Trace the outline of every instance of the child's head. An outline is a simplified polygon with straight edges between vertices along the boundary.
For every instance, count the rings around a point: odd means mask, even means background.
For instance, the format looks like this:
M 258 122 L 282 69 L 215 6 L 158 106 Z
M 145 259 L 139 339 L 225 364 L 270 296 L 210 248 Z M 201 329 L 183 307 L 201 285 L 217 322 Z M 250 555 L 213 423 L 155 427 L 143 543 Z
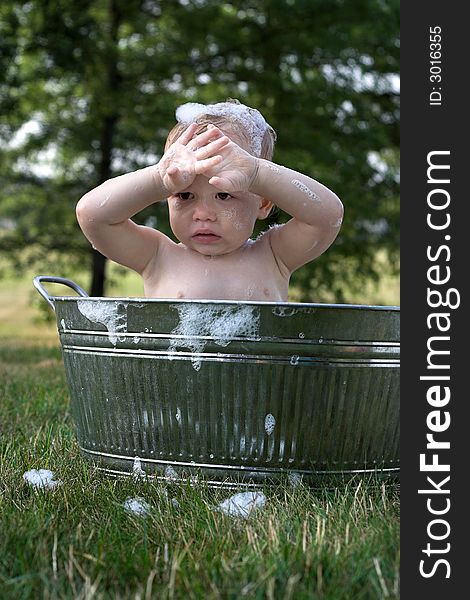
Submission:
M 274 130 L 265 120 L 259 111 L 241 104 L 238 100 L 228 99 L 227 101 L 214 104 L 205 105 L 197 103 L 187 103 L 178 107 L 176 113 L 177 123 L 169 133 L 166 141 L 165 150 L 178 139 L 191 123 L 196 123 L 200 126 L 196 132 L 198 134 L 205 130 L 208 124 L 212 123 L 237 142 L 242 142 L 243 148 L 256 157 L 272 160 L 276 139 L 276 134 Z
M 202 254 L 214 256 L 231 252 L 242 246 L 252 234 L 256 218 L 266 218 L 273 206 L 270 201 L 247 191 L 233 194 L 229 194 L 212 186 L 204 176 L 198 175 L 187 190 L 168 199 L 171 228 L 178 240 L 188 247 Z M 177 124 L 169 133 L 165 147 L 165 151 L 181 136 L 192 122 L 198 125 L 195 135 L 202 133 L 210 123 L 217 126 L 221 131 L 253 156 L 270 160 L 273 153 L 276 134 L 258 111 L 242 104 L 235 100 L 208 105 L 188 103 L 181 106 L 176 110 Z

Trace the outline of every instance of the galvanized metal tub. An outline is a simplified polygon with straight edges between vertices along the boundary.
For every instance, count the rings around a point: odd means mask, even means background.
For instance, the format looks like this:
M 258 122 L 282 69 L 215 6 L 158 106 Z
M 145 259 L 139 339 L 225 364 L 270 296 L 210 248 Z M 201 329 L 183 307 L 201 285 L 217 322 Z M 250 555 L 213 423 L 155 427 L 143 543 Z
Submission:
M 83 454 L 110 475 L 141 473 L 172 480 L 202 475 L 216 486 L 235 481 L 250 487 L 288 477 L 294 482 L 301 477 L 308 483 L 335 476 L 374 473 L 388 477 L 399 473 L 399 307 L 282 303 L 87 297 L 85 292 L 74 283 L 59 277 L 35 277 L 35 286 L 55 310 L 79 446 Z M 81 296 L 49 296 L 42 283 L 48 281 L 63 283 L 75 289 Z

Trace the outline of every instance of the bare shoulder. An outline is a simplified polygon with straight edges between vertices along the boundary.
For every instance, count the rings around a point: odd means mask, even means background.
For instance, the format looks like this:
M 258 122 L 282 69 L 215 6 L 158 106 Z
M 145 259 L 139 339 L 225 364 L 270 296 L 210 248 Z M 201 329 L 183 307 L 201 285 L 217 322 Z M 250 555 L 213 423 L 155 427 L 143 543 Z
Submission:
M 280 231 L 284 225 L 282 224 L 274 224 L 260 234 L 252 243 L 253 250 L 258 253 L 259 257 L 262 257 L 266 263 L 270 263 L 274 265 L 282 277 L 285 277 L 289 275 L 289 271 L 285 266 L 282 261 L 280 261 L 273 247 L 273 240 L 276 236 L 276 232 Z
M 143 225 L 139 225 L 130 220 L 125 221 L 125 222 L 101 228 L 92 237 L 98 250 L 112 260 L 130 268 L 141 274 L 152 259 L 155 254 L 159 253 L 161 247 L 165 244 L 168 239 L 166 235 L 159 231 Z
M 311 225 L 293 217 L 286 223 L 271 229 L 265 233 L 268 239 L 274 256 L 282 271 L 287 271 L 291 273 L 302 266 L 321 255 L 332 243 L 337 236 L 339 228 L 336 224 L 326 227 L 320 224 Z
M 171 257 L 178 254 L 178 245 L 174 242 L 165 234 L 158 230 L 146 227 L 146 231 L 143 232 L 147 239 L 147 260 L 145 265 L 142 269 L 140 273 L 144 278 L 150 272 L 154 271 L 156 263 L 160 263 L 166 260 L 171 260 Z

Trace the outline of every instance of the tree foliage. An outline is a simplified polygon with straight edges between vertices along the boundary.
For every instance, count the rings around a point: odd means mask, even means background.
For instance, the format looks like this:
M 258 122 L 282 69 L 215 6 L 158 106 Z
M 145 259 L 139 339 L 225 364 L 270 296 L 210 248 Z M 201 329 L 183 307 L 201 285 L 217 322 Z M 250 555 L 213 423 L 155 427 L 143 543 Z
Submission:
M 378 275 L 375 257 L 383 249 L 393 265 L 398 265 L 398 189 L 399 99 L 397 87 L 399 63 L 399 2 L 378 0 L 243 0 L 225 3 L 214 0 L 81 0 L 35 0 L 25 3 L 4 0 L 0 9 L 0 183 L 0 250 L 17 267 L 33 263 L 42 270 L 81 264 L 91 256 L 90 267 L 94 274 L 92 294 L 102 293 L 104 263 L 81 234 L 75 220 L 74 206 L 82 194 L 107 178 L 157 162 L 168 131 L 174 123 L 174 109 L 184 101 L 217 102 L 232 96 L 260 109 L 279 135 L 274 161 L 309 174 L 333 189 L 345 204 L 345 221 L 338 239 L 325 255 L 294 274 L 293 281 L 301 290 L 303 300 L 318 301 L 327 296 L 343 302 L 350 288 Z M 169 234 L 165 203 L 157 203 L 136 217 L 137 222 L 152 222 Z M 289 217 L 279 212 L 275 218 L 282 222 Z M 40 170 L 45 161 L 52 164 Z

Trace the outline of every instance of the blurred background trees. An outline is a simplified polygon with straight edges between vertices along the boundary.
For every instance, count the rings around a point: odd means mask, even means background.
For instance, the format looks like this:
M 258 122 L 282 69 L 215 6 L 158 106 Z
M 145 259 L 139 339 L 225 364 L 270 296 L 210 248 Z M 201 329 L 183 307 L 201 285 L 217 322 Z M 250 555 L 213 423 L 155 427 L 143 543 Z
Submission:
M 90 295 L 106 294 L 106 260 L 89 245 L 77 226 L 74 209 L 81 195 L 105 179 L 158 162 L 178 104 L 189 101 L 211 103 L 233 97 L 260 110 L 279 135 L 274 161 L 310 175 L 335 190 L 345 205 L 344 225 L 334 245 L 321 257 L 294 274 L 292 281 L 300 299 L 307 301 L 348 301 L 348 293 L 379 277 L 385 261 L 389 270 L 398 270 L 399 210 L 399 0 L 243 0 L 225 3 L 216 0 L 34 0 L 27 2 L 3 1 L 0 8 L 0 247 L 3 266 L 67 276 L 78 267 L 90 269 Z M 165 203 L 157 203 L 135 217 L 135 221 L 159 228 L 170 234 Z M 282 222 L 289 217 L 279 212 L 272 219 Z

